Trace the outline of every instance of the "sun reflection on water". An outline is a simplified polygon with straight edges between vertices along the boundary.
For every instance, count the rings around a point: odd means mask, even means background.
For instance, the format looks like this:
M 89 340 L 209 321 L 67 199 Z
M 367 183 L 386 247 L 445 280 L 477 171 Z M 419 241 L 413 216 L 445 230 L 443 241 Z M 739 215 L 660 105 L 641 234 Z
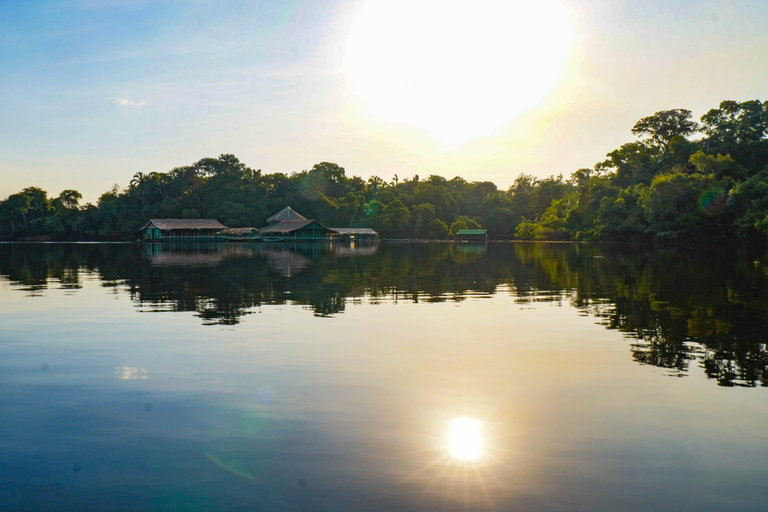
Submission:
M 481 423 L 475 419 L 469 418 L 460 418 L 454 420 L 451 424 L 451 429 L 449 435 L 449 448 L 454 457 L 463 460 L 473 460 L 480 456 L 482 449 L 482 439 L 480 431 Z

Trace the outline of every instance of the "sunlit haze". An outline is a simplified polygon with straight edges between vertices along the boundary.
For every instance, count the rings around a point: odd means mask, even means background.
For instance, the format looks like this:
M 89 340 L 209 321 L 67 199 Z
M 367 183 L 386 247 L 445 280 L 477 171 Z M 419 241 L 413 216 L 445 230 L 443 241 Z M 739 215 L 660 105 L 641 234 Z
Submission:
M 321 162 L 333 162 L 365 180 L 374 175 L 386 179 L 435 175 L 493 182 L 505 190 L 522 172 L 538 177 L 562 174 L 566 178 L 580 168 L 591 167 L 620 145 L 635 140 L 630 131 L 636 121 L 663 109 L 686 108 L 697 118 L 724 100 L 765 99 L 768 4 L 757 0 L 606 2 L 594 0 L 480 1 L 330 0 L 326 2 L 251 0 L 149 2 L 145 0 L 34 0 L 26 2 L 0 0 L 0 199 L 31 185 L 44 188 L 52 198 L 65 188 L 81 191 L 84 202 L 93 201 L 115 184 L 124 189 L 136 173 L 163 172 L 222 154 L 234 154 L 245 164 L 264 173 L 295 173 Z
M 508 122 L 523 110 L 535 106 L 550 90 L 562 69 L 571 41 L 570 19 L 565 7 L 556 1 L 524 2 L 491 0 L 470 4 L 458 1 L 422 0 L 367 0 L 355 17 L 351 34 L 347 42 L 348 67 L 355 89 L 373 115 L 385 120 L 426 129 L 444 144 L 458 144 L 488 133 Z

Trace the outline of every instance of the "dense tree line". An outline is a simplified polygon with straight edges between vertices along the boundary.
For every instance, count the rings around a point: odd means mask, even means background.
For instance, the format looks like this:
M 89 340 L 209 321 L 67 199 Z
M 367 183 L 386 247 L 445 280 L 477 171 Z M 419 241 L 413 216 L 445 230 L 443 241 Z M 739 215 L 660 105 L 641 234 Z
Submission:
M 117 186 L 101 195 L 96 204 L 80 205 L 81 193 L 67 189 L 50 199 L 44 189 L 30 186 L 0 202 L 0 239 L 127 240 L 138 238 L 140 227 L 150 218 L 215 218 L 230 227 L 262 227 L 269 216 L 287 205 L 331 227 L 372 227 L 385 238 L 449 238 L 459 229 L 485 228 L 494 239 L 603 240 L 711 238 L 736 238 L 765 239 L 768 233 L 768 102 L 753 101 L 725 101 L 695 122 L 687 109 L 664 110 L 637 122 L 631 131 L 639 140 L 622 145 L 590 169 L 576 170 L 567 181 L 562 175 L 541 179 L 522 174 L 506 192 L 490 182 L 469 182 L 459 177 L 449 179 L 436 175 L 399 180 L 396 174 L 390 183 L 375 175 L 368 180 L 348 175 L 340 165 L 326 162 L 290 175 L 253 170 L 232 155 L 209 158 L 166 172 L 136 173 L 124 190 Z
M 679 239 L 744 238 L 765 240 L 768 229 L 768 102 L 755 101 L 742 102 L 725 101 L 702 117 L 700 124 L 692 120 L 690 111 L 681 109 L 662 111 L 638 121 L 631 131 L 642 140 L 624 144 L 591 169 L 579 169 L 568 183 L 574 188 L 556 200 L 543 212 L 515 227 L 518 238 L 534 239 L 569 238 L 585 240 L 630 239 Z

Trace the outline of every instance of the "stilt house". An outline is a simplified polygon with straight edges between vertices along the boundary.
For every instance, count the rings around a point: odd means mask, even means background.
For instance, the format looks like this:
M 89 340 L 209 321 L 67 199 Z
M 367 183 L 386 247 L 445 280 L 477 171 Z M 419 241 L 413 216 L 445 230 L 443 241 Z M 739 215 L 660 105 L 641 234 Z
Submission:
M 289 207 L 288 206 L 267 220 L 268 226 L 260 229 L 259 234 L 264 241 L 301 240 L 327 240 L 337 233 L 335 230 L 324 226 L 317 221 L 308 219 Z
M 215 233 L 219 231 L 228 228 L 217 220 L 213 219 L 152 219 L 141 229 L 144 234 L 144 239 L 148 241 L 163 240 L 183 240 L 202 241 L 215 240 Z

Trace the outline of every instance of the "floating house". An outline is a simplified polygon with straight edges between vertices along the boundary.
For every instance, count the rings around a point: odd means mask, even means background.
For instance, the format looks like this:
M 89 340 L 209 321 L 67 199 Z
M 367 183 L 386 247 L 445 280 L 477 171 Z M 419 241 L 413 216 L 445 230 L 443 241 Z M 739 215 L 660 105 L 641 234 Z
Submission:
M 488 230 L 482 229 L 469 229 L 465 230 L 458 230 L 456 233 L 456 239 L 461 241 L 480 242 L 487 242 L 488 238 Z
M 369 241 L 378 240 L 379 234 L 374 230 L 370 228 L 333 228 L 333 230 L 337 232 L 335 239 L 363 241 Z
M 308 219 L 291 208 L 287 207 L 276 214 L 267 219 L 268 226 L 260 229 L 259 234 L 264 241 L 290 241 L 313 240 L 373 240 L 378 239 L 378 233 L 369 228 L 328 228 L 316 220 Z
M 287 241 L 310 240 L 330 240 L 337 231 L 326 227 L 314 220 L 306 220 L 288 220 L 279 222 L 259 230 L 259 234 L 264 241 Z
M 241 228 L 227 228 L 216 233 L 217 237 L 225 239 L 229 241 L 253 241 L 259 239 L 258 229 L 251 227 L 245 227 Z
M 217 220 L 213 219 L 151 219 L 142 229 L 144 236 L 144 240 L 149 241 L 173 240 L 180 241 L 185 240 L 192 241 L 211 241 L 222 240 L 215 237 L 216 233 L 227 228 Z
M 263 241 L 269 241 L 324 240 L 328 240 L 335 234 L 335 230 L 326 227 L 314 220 L 308 219 L 288 206 L 276 214 L 267 219 L 268 226 L 260 229 L 258 232 Z

